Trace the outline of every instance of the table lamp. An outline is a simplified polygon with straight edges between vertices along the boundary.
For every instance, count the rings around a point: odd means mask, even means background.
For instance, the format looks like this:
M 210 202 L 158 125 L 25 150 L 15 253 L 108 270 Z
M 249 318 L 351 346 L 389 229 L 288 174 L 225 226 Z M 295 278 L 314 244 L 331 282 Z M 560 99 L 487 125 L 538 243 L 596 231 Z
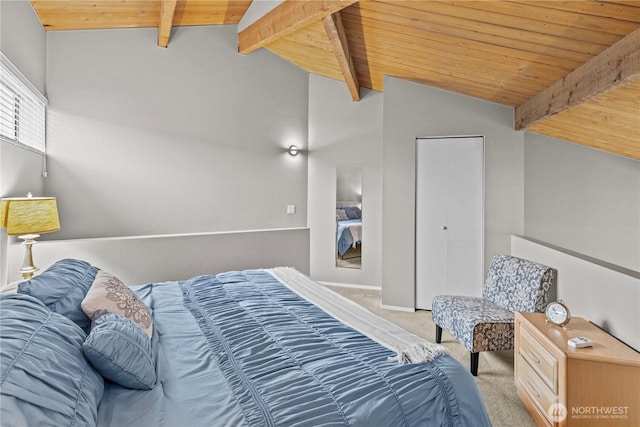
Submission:
M 36 243 L 35 239 L 39 238 L 41 233 L 46 233 L 60 230 L 60 226 L 56 201 L 55 197 L 32 197 L 30 192 L 26 198 L 4 198 L 0 199 L 0 226 L 5 227 L 8 235 L 16 235 L 23 240 L 23 244 L 26 248 L 23 264 L 19 272 L 25 280 L 31 278 L 35 272 L 39 270 L 33 263 L 32 250 L 32 245 Z

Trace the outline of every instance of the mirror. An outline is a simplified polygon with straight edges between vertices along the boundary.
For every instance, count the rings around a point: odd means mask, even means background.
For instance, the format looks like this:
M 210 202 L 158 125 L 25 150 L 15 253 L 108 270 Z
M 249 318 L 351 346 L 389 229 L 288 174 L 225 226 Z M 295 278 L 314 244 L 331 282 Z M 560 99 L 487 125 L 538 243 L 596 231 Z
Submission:
M 362 165 L 338 165 L 336 172 L 336 267 L 361 269 L 362 265 L 361 261 L 362 245 Z

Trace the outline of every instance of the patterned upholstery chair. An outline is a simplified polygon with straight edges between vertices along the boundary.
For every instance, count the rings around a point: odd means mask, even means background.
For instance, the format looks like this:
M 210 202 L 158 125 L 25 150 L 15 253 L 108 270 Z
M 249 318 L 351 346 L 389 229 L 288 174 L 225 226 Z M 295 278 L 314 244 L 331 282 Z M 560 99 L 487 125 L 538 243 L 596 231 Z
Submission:
M 545 266 L 523 259 L 507 255 L 497 255 L 492 260 L 483 289 L 482 297 L 457 296 L 443 295 L 434 297 L 432 308 L 432 317 L 436 327 L 436 342 L 440 344 L 443 327 L 470 351 L 470 370 L 473 375 L 477 377 L 479 352 L 486 351 L 511 350 L 514 345 L 514 311 L 543 312 L 549 300 L 555 270 Z

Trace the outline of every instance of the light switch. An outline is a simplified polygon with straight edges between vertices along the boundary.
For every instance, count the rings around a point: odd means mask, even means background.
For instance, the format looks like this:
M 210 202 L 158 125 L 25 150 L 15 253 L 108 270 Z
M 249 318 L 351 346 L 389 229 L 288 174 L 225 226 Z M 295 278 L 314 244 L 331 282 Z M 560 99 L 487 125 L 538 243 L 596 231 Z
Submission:
M 295 214 L 296 212 L 296 205 L 287 205 L 287 214 Z

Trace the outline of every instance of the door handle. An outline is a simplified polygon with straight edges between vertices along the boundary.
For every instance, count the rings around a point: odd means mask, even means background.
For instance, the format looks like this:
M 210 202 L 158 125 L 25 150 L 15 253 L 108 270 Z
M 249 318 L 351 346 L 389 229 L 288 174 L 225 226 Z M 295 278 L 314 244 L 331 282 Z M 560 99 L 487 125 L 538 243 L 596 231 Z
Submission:
M 444 226 L 442 226 L 442 230 L 447 230 L 448 228 L 446 225 Z

